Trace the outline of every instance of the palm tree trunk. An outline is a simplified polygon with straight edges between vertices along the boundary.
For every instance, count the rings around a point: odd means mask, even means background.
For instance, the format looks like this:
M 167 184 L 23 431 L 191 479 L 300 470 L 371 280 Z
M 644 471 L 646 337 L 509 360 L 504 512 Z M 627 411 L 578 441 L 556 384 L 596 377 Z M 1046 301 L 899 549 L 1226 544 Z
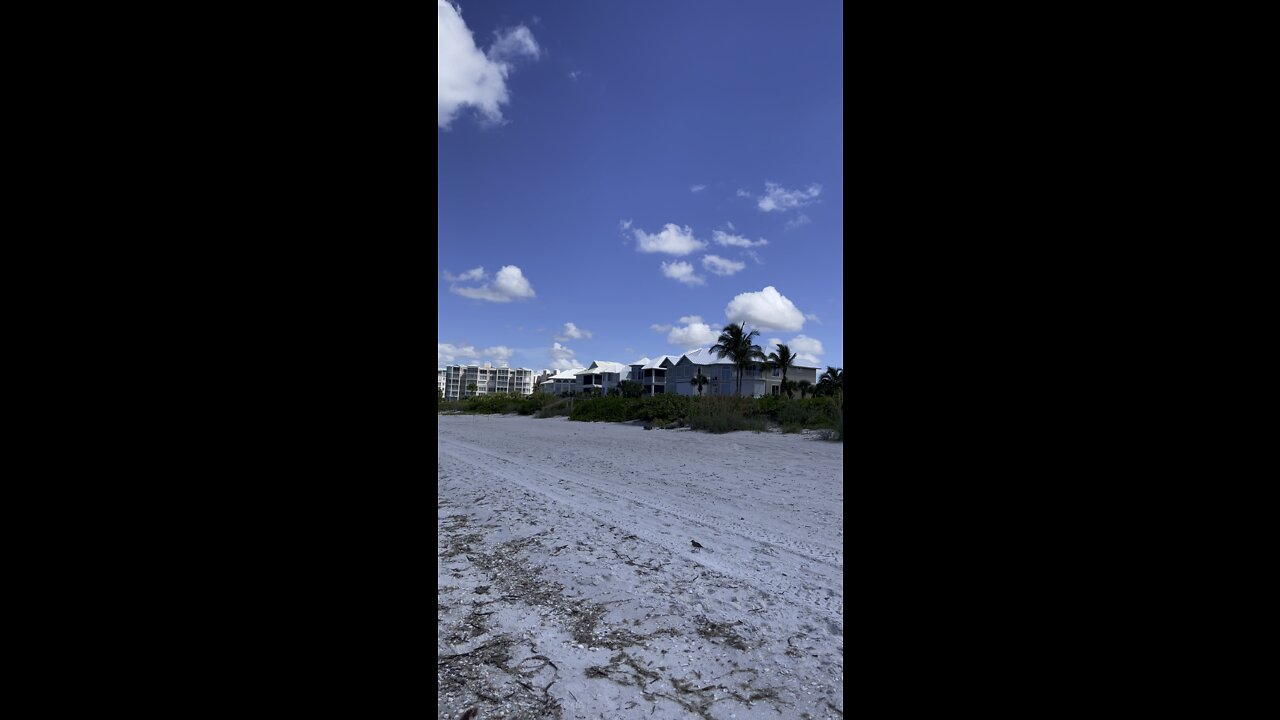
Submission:
M 741 397 L 742 366 L 740 364 L 737 369 L 737 396 Z

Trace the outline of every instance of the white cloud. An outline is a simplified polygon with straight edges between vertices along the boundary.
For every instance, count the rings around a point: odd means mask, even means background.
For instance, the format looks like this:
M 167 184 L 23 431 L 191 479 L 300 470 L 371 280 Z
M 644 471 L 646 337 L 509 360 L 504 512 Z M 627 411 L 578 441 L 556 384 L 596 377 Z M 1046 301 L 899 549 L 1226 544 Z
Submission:
M 825 353 L 822 343 L 817 339 L 801 334 L 792 338 L 787 344 L 792 351 L 798 353 L 807 353 L 813 356 L 819 356 Z
M 697 193 L 705 190 L 706 186 L 702 184 L 698 184 L 691 186 L 690 191 L 693 193 Z
M 672 328 L 672 324 L 651 324 L 650 329 L 656 332 L 667 332 Z
M 667 339 L 670 345 L 686 347 L 692 346 L 703 347 L 714 344 L 719 336 L 719 332 L 702 322 L 695 322 L 683 327 L 674 327 L 669 333 Z
M 820 341 L 802 334 L 793 338 L 785 343 L 790 351 L 796 355 L 796 362 L 811 367 L 822 367 L 820 356 L 824 353 L 824 349 Z M 769 347 L 765 351 L 766 355 L 770 352 L 777 352 L 776 345 L 784 343 L 778 338 L 771 338 Z
M 566 322 L 563 329 L 560 334 L 556 335 L 554 339 L 561 341 L 572 339 L 591 338 L 593 334 L 589 331 L 577 328 L 575 324 L 571 322 Z
M 620 230 L 624 231 L 631 228 L 633 221 L 631 220 L 624 220 L 619 222 Z
M 484 268 L 480 266 L 465 272 L 460 275 L 456 276 L 451 275 L 447 270 L 443 271 L 443 275 L 445 279 L 451 282 L 461 282 L 484 279 L 485 275 Z
M 568 75 L 571 79 L 576 81 L 577 78 L 581 75 L 581 71 L 571 71 Z
M 748 248 L 763 246 L 768 244 L 768 241 L 762 238 L 756 241 L 752 241 L 742 236 L 734 235 L 718 230 L 713 232 L 713 238 L 716 243 L 722 246 L 730 246 Z
M 665 276 L 676 280 L 687 285 L 701 285 L 705 283 L 705 279 L 701 276 L 695 274 L 693 265 L 689 263 L 681 261 L 673 261 L 671 262 L 663 262 L 661 265 L 662 272 Z
M 806 313 L 805 318 L 819 324 L 822 324 L 820 318 L 816 314 L 812 313 Z
M 473 346 L 456 346 L 452 344 L 438 343 L 438 365 L 441 366 L 454 364 L 461 359 L 476 359 L 479 355 Z
M 514 353 L 514 350 L 505 346 L 495 346 L 481 350 L 481 355 L 485 357 L 491 358 L 498 363 L 507 362 Z
M 822 185 L 815 183 L 803 190 L 788 190 L 775 183 L 765 182 L 766 193 L 757 198 L 759 209 L 764 212 L 777 211 L 785 212 L 790 209 L 812 204 L 821 193 Z M 744 196 L 743 191 L 739 191 L 739 196 L 751 197 L 749 193 Z
M 506 81 L 513 67 L 509 61 L 522 57 L 539 57 L 540 51 L 530 31 L 524 25 L 499 34 L 487 56 L 476 45 L 473 36 L 460 15 L 460 9 L 446 0 L 438 0 L 438 127 L 445 130 L 465 107 L 474 107 L 487 122 L 497 123 L 502 121 L 501 106 L 510 101 Z
M 706 247 L 706 243 L 698 240 L 694 237 L 691 228 L 687 226 L 682 228 L 674 224 L 668 223 L 661 232 L 651 235 L 636 227 L 633 232 L 637 242 L 637 251 L 648 253 L 660 252 L 678 256 L 682 256 Z
M 705 269 L 715 274 L 723 276 L 730 276 L 746 268 L 746 263 L 725 259 L 715 255 L 707 255 L 702 258 L 702 264 Z
M 514 353 L 514 350 L 505 346 L 496 346 L 477 351 L 476 347 L 469 345 L 461 346 L 445 343 L 438 343 L 438 366 L 457 364 L 461 361 L 468 361 L 463 364 L 469 364 L 481 358 L 485 358 L 497 363 L 507 362 Z
M 559 371 L 570 369 L 583 366 L 574 358 L 574 351 L 555 342 L 549 352 L 551 360 L 549 368 Z
M 529 29 L 522 25 L 510 29 L 504 33 L 495 33 L 497 36 L 487 55 L 492 61 L 501 62 L 527 57 L 538 59 L 541 54 L 541 50 Z
M 704 320 L 699 316 L 694 315 L 690 316 L 683 316 L 679 318 L 678 322 L 684 324 L 700 323 Z
M 803 314 L 789 299 L 782 295 L 773 286 L 768 286 L 759 292 L 750 292 L 737 295 L 725 308 L 725 315 L 731 323 L 747 322 L 761 329 L 792 331 L 802 330 L 805 318 Z
M 738 197 L 753 197 L 748 190 L 742 189 L 738 189 L 736 193 Z
M 534 298 L 535 294 L 530 284 L 517 266 L 504 266 L 498 272 L 493 283 L 475 287 L 461 287 L 454 285 L 450 286 L 451 291 L 465 297 L 495 302 L 509 302 L 513 299 L 521 299 Z
M 494 287 L 505 294 L 517 298 L 533 298 L 535 294 L 528 281 L 523 275 L 520 268 L 512 265 L 501 268 L 497 274 Z
M 807 215 L 800 213 L 797 217 L 785 223 L 785 227 L 789 229 L 811 223 L 811 219 Z
M 763 263 L 759 256 L 755 251 L 751 250 L 743 250 L 744 255 L 751 257 L 758 265 L 762 265 Z
M 736 229 L 732 222 L 726 221 L 726 226 L 731 230 L 736 230 Z

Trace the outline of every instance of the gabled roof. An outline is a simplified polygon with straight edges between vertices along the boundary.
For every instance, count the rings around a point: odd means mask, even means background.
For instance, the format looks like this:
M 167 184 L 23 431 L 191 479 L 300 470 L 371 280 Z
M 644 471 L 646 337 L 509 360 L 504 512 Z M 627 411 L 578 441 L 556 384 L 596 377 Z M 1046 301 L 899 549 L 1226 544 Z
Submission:
M 674 365 L 679 361 L 679 356 L 666 355 L 662 355 L 647 363 L 643 369 L 660 369 Z
M 647 357 L 643 357 L 639 359 L 628 364 L 631 366 L 646 366 L 650 363 L 650 359 Z
M 604 361 L 594 361 L 589 367 L 575 374 L 579 375 L 609 373 L 616 373 L 625 374 L 629 373 L 629 367 L 618 362 Z
M 709 348 L 698 348 L 685 353 L 680 358 L 687 358 L 691 363 L 699 365 L 728 364 L 733 364 L 728 356 L 722 359 L 716 357 L 716 354 L 711 352 Z
M 567 370 L 561 371 L 550 377 L 549 380 L 576 380 L 576 374 L 584 368 L 573 368 Z

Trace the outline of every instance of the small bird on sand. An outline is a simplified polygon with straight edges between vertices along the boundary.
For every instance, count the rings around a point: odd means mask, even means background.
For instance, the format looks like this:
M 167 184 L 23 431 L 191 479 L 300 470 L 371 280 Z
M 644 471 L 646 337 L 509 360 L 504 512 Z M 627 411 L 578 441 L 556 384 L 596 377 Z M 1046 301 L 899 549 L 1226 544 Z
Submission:
M 696 541 L 691 539 L 691 543 L 694 548 L 703 548 L 703 546 Z

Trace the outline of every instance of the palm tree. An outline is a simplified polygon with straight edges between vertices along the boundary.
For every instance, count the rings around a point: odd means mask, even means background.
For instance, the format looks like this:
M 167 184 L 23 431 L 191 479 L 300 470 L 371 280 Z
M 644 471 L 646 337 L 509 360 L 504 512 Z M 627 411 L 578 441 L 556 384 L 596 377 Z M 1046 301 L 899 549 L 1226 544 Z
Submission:
M 843 380 L 843 370 L 832 366 L 828 366 L 826 371 L 821 376 L 819 382 L 819 387 L 823 389 L 824 393 L 842 398 Z
M 800 380 L 797 385 L 799 391 L 803 400 L 809 392 L 810 392 L 813 384 L 806 380 Z
M 766 359 L 769 367 L 776 368 L 781 370 L 781 386 L 783 391 L 786 392 L 788 387 L 787 376 L 788 369 L 793 367 L 797 356 L 789 350 L 788 346 L 784 344 L 776 344 L 777 351 L 769 353 Z
M 710 381 L 706 376 L 700 374 L 695 376 L 691 379 L 691 383 L 698 388 L 698 393 L 700 397 L 703 391 L 703 387 Z
M 737 395 L 741 397 L 741 382 L 743 369 L 751 365 L 756 361 L 765 359 L 760 346 L 753 344 L 752 340 L 759 335 L 759 330 L 754 330 L 747 334 L 744 322 L 741 326 L 730 324 L 723 328 L 716 344 L 709 349 L 721 359 L 728 357 L 732 360 L 735 366 L 737 377 Z
M 474 396 L 476 391 L 477 387 L 475 383 L 470 383 L 466 386 L 471 395 Z

